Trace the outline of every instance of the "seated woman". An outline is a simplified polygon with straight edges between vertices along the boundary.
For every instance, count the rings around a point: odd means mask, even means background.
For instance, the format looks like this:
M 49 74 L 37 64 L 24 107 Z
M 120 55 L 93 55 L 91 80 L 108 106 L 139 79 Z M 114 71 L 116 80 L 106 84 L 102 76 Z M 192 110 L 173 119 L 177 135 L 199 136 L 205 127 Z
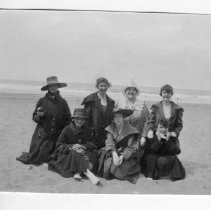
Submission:
M 140 168 L 139 164 L 140 160 L 139 156 L 139 149 L 140 145 L 138 136 L 139 136 L 138 130 L 129 124 L 129 122 L 123 119 L 129 116 L 134 112 L 132 110 L 124 109 L 117 109 L 113 111 L 113 120 L 112 124 L 105 129 L 107 132 L 106 146 L 99 151 L 100 155 L 99 162 L 99 167 L 98 169 L 99 175 L 107 179 L 115 178 L 121 180 L 127 180 L 133 183 L 136 183 L 139 176 Z
M 161 88 L 160 93 L 162 101 L 152 106 L 151 111 L 149 118 L 148 129 L 148 137 L 146 147 L 146 154 L 142 166 L 143 166 L 142 171 L 145 176 L 155 179 L 159 179 L 165 176 L 169 177 L 172 181 L 183 179 L 185 178 L 185 170 L 177 157 L 177 155 L 181 152 L 178 138 L 183 126 L 182 118 L 183 114 L 183 108 L 180 107 L 171 100 L 173 93 L 173 89 L 170 85 L 166 85 Z
M 144 162 L 142 166 L 143 167 L 142 169 L 145 176 L 148 177 L 155 179 L 159 179 L 162 177 L 167 177 L 174 181 L 186 178 L 185 177 L 185 171 L 182 165 L 182 164 L 178 158 L 177 155 L 180 151 L 177 144 L 178 143 L 176 137 L 170 136 L 172 137 L 167 138 L 167 125 L 165 121 L 161 121 L 158 125 L 156 132 L 155 134 L 154 132 L 154 137 L 150 139 L 147 139 L 146 149 L 146 153 L 147 153 L 144 158 Z
M 91 170 L 95 173 L 98 165 L 98 163 L 96 147 L 92 141 L 93 139 L 91 135 L 91 129 L 87 128 L 86 122 L 87 118 L 86 118 L 84 109 L 79 108 L 74 110 L 74 115 L 73 115 L 71 124 L 66 126 L 62 132 L 57 142 L 57 148 L 51 157 L 53 159 L 49 163 L 49 169 L 57 172 L 64 177 L 73 177 L 77 180 L 82 180 L 81 174 L 83 174 L 89 178 L 95 184 L 99 184 L 99 179 L 92 174 Z

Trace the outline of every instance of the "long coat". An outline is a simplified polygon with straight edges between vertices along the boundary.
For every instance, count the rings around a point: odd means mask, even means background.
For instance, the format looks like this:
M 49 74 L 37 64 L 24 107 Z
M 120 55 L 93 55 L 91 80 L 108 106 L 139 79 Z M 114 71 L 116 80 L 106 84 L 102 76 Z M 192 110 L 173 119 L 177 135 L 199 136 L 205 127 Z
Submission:
M 108 96 L 109 95 L 106 96 L 107 102 L 107 106 L 104 108 L 101 104 L 101 102 L 97 94 L 97 92 L 94 93 L 89 95 L 83 100 L 82 105 L 84 105 L 85 111 L 88 118 L 88 124 L 91 128 L 93 132 L 93 135 L 95 140 L 95 144 L 100 148 L 104 146 L 105 146 L 106 133 L 104 129 L 110 124 L 111 124 L 112 118 L 112 113 L 114 106 L 115 101 Z
M 92 141 L 93 141 L 93 137 L 91 135 L 91 131 L 89 127 L 85 125 L 81 128 L 76 128 L 74 122 L 70 123 L 72 124 L 66 126 L 59 137 L 57 143 L 56 149 L 54 153 L 51 155 L 52 159 L 49 163 L 49 170 L 51 170 L 57 172 L 63 176 L 64 177 L 71 177 L 76 173 L 82 173 L 86 171 L 86 169 L 91 169 L 95 173 L 98 166 L 97 152 L 96 147 Z M 81 153 L 76 151 L 72 149 L 71 150 L 73 144 L 78 144 L 82 145 L 86 147 L 86 149 L 82 149 Z
M 183 127 L 183 120 L 182 120 L 184 109 L 172 101 L 170 102 L 171 104 L 171 117 L 167 120 L 165 117 L 163 109 L 162 101 L 152 105 L 151 110 L 149 117 L 148 125 L 147 130 L 150 130 L 155 131 L 158 125 L 159 121 L 164 120 L 167 122 L 168 131 L 171 132 L 173 131 L 177 134 L 177 138 L 178 137 Z
M 138 135 L 139 136 L 137 129 L 130 125 L 128 121 L 125 121 L 122 131 L 118 134 L 114 123 L 113 123 L 105 129 L 107 132 L 106 146 L 100 150 L 99 166 L 98 171 L 100 176 L 102 176 L 107 179 L 116 178 L 120 180 L 127 180 L 133 182 L 131 183 L 136 183 L 139 175 L 140 169 L 139 163 L 140 161 L 140 156 L 139 152 L 140 146 Z M 123 161 L 121 165 L 117 166 L 114 165 L 112 157 L 112 151 L 116 151 L 118 154 L 123 156 Z
M 28 153 L 25 152 L 19 157 L 16 159 L 26 164 L 30 164 L 39 165 L 45 162 L 48 162 L 51 154 L 54 150 L 57 139 L 60 134 L 62 130 L 71 120 L 71 115 L 69 107 L 65 99 L 61 98 L 59 91 L 58 91 L 55 97 L 50 96 L 48 93 L 38 101 L 35 110 L 33 114 L 33 119 L 37 124 L 36 128 L 31 140 L 30 148 Z M 39 117 L 37 111 L 41 108 L 44 113 L 44 117 Z

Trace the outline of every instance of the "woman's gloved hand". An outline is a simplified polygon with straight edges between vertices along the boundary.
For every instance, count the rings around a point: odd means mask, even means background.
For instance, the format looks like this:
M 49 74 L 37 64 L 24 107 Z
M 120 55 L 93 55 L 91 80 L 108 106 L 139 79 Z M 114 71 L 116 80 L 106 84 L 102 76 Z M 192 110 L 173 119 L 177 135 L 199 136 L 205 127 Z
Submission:
M 149 132 L 148 130 L 147 137 L 150 139 L 154 137 L 153 131 L 151 129 Z
M 115 166 L 118 166 L 119 162 L 119 157 L 116 151 L 114 151 L 112 152 L 113 162 Z

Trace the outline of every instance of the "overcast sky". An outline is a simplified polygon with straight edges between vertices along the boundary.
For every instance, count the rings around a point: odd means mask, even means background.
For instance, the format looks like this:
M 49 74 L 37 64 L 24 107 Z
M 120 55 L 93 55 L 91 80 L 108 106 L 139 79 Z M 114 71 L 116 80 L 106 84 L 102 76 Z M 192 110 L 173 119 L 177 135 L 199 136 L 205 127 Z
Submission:
M 98 76 L 106 76 L 114 84 L 127 84 L 132 78 L 141 86 L 160 86 L 166 83 L 169 83 L 178 88 L 199 89 L 204 89 L 211 90 L 211 15 L 189 15 L 128 13 L 120 12 L 116 13 L 112 12 L 67 12 L 33 11 L 0 11 L 0 71 L 2 79 L 44 80 L 48 75 L 57 75 L 61 81 L 70 82 L 74 81 L 79 82 L 94 82 Z

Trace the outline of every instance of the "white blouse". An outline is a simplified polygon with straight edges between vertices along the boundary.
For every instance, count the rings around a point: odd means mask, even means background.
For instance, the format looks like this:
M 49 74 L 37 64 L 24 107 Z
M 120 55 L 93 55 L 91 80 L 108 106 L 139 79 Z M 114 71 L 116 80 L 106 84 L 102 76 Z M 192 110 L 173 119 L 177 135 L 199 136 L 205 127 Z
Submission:
M 163 109 L 165 118 L 168 120 L 171 116 L 171 104 L 169 105 L 164 105 L 163 103 Z
M 107 98 L 106 97 L 102 97 L 98 94 L 97 94 L 101 102 L 102 107 L 103 106 L 107 106 Z

